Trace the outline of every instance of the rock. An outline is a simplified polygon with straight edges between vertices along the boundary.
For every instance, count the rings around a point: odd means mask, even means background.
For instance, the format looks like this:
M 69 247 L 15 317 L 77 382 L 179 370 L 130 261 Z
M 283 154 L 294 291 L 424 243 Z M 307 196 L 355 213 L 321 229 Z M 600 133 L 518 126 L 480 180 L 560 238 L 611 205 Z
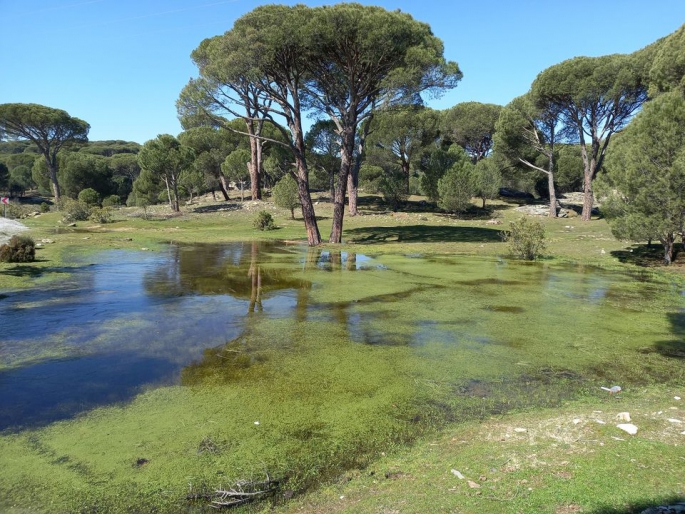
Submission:
M 621 412 L 616 415 L 616 419 L 619 421 L 628 422 L 632 421 L 631 420 L 630 414 L 627 412 Z
M 465 479 L 465 477 L 462 473 L 455 469 L 451 469 L 451 473 L 461 480 Z
M 634 435 L 638 432 L 638 427 L 633 424 L 629 423 L 623 423 L 625 424 L 620 424 L 616 425 L 617 427 L 618 428 L 630 434 L 630 435 Z
M 486 222 L 487 225 L 501 225 L 503 221 L 495 219 L 491 219 Z
M 481 487 L 480 484 L 476 483 L 476 482 L 469 480 L 467 483 L 470 488 L 479 488 Z
M 527 432 L 527 429 L 523 428 L 514 428 L 514 432 L 521 433 L 523 433 Z
M 50 239 L 42 239 L 41 242 L 45 244 L 50 244 L 54 243 L 54 240 Z
M 684 422 L 680 420 L 672 418 L 669 418 L 666 420 L 672 423 L 680 424 Z

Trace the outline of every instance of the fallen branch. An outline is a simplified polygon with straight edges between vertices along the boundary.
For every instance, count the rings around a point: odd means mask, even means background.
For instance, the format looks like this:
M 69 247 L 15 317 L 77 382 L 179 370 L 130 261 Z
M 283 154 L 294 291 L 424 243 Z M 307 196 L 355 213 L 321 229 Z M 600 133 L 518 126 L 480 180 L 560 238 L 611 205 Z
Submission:
M 275 479 L 271 479 L 267 473 L 267 479 L 259 482 L 240 480 L 232 487 L 228 489 L 219 488 L 211 492 L 203 492 L 191 493 L 186 496 L 186 500 L 205 500 L 210 502 L 210 506 L 217 509 L 236 507 L 254 501 L 263 499 L 277 491 L 281 480 Z

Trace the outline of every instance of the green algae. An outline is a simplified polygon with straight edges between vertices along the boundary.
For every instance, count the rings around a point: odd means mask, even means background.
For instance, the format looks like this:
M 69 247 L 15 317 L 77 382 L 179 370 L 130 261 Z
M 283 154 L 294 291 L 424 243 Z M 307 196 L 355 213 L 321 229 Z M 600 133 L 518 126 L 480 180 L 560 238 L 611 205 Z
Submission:
M 176 268 L 155 269 L 147 275 L 146 292 L 153 296 L 171 297 L 202 293 L 192 306 L 216 313 L 228 305 L 235 335 L 220 341 L 202 339 L 198 324 L 188 332 L 188 310 L 165 308 L 166 339 L 185 341 L 205 349 L 180 371 L 180 385 L 144 389 L 128 402 L 96 408 L 71 419 L 0 436 L 0 507 L 28 506 L 45 511 L 177 511 L 188 508 L 187 492 L 207 490 L 243 479 L 263 478 L 265 473 L 285 480 L 285 489 L 300 491 L 352 468 L 364 467 L 370 460 L 446 423 L 473 420 L 516 409 L 558 405 L 566 399 L 601 393 L 598 386 L 620 383 L 627 389 L 649 382 L 685 383 L 682 361 L 659 350 L 682 335 L 682 286 L 671 279 L 648 278 L 585 267 L 446 256 L 425 258 L 388 255 L 375 259 L 344 252 L 306 251 L 268 246 L 263 254 L 251 245 L 231 264 L 221 263 L 222 249 L 204 247 L 200 257 L 181 247 L 175 255 Z M 134 333 L 152 322 L 142 316 L 131 321 L 111 320 L 80 351 L 97 352 L 112 345 L 115 336 L 128 351 L 135 347 Z M 152 336 L 144 351 L 180 362 L 189 357 L 181 345 L 174 351 Z M 234 295 L 240 302 L 209 306 L 220 295 Z

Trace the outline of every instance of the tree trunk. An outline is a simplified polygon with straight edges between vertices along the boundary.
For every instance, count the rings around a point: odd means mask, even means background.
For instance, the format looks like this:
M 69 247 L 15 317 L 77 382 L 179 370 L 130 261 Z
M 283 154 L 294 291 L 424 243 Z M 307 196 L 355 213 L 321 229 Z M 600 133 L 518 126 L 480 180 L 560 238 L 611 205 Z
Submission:
M 348 212 L 350 216 L 356 216 L 358 212 L 357 207 L 358 190 L 357 186 L 358 180 L 358 176 L 355 176 L 356 166 L 348 176 L 347 186 L 348 204 Z
M 61 194 L 60 187 L 58 181 L 57 172 L 57 168 L 56 163 L 52 163 L 46 158 L 47 163 L 55 202 L 58 206 L 60 200 Z
M 173 211 L 176 212 L 180 212 L 179 196 L 178 191 L 178 184 L 176 179 L 172 177 L 173 195 Z
M 674 245 L 674 233 L 669 233 L 663 238 L 661 238 L 661 242 L 664 248 L 664 265 L 670 265 L 673 259 Z
M 164 180 L 164 182 L 166 186 L 167 193 L 169 205 L 170 208 L 173 212 L 173 206 L 171 190 L 169 180 L 165 175 Z
M 592 186 L 591 174 L 586 171 L 584 179 L 584 195 L 582 213 L 582 221 L 590 221 L 591 217 L 592 210 L 594 202 L 594 198 Z
M 556 218 L 557 216 L 557 200 L 555 187 L 554 182 L 554 161 L 553 148 L 548 157 L 549 157 L 548 174 L 547 173 L 548 179 L 549 201 L 550 201 L 549 208 L 549 217 Z
M 228 186 L 225 176 L 221 173 L 219 176 L 219 186 L 225 201 L 229 201 Z
M 354 128 L 354 124 L 348 123 L 343 132 L 341 139 L 341 165 L 335 192 L 332 227 L 329 239 L 329 243 L 342 243 L 342 238 L 344 211 L 344 206 L 349 174 L 353 165 L 354 143 L 355 132 Z
M 317 246 L 321 244 L 321 238 L 317 223 L 313 205 L 308 187 L 308 175 L 305 163 L 297 158 L 297 175 L 298 193 L 301 205 L 302 214 L 307 234 L 308 246 Z
M 261 161 L 261 143 L 258 137 L 261 131 L 259 127 L 255 132 L 252 120 L 246 120 L 247 130 L 250 135 L 249 139 L 251 159 L 248 166 L 251 184 L 251 197 L 252 201 L 261 199 L 260 175 Z
M 406 177 L 406 192 L 408 196 L 410 193 L 410 165 L 409 161 L 403 158 L 402 157 L 401 164 L 402 171 Z

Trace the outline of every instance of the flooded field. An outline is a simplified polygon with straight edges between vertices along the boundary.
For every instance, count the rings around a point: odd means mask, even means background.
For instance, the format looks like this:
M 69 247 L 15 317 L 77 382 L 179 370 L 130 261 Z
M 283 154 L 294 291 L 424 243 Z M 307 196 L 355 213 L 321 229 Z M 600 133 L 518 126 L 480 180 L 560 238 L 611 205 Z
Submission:
M 92 505 L 121 506 L 127 501 L 171 511 L 186 503 L 188 489 L 199 491 L 232 479 L 277 476 L 297 491 L 409 441 L 433 427 L 523 407 L 552 406 L 568 398 L 602 393 L 598 386 L 618 383 L 627 389 L 646 383 L 683 380 L 684 299 L 680 284 L 645 273 L 619 273 L 588 267 L 516 262 L 497 258 L 388 255 L 378 257 L 266 243 L 236 243 L 223 245 L 170 246 L 161 252 L 114 251 L 101 254 L 60 283 L 44 289 L 0 292 L 0 451 L 6 464 L 0 472 L 0 507 L 31 499 L 38 492 L 73 490 L 69 498 L 56 493 L 56 510 Z

